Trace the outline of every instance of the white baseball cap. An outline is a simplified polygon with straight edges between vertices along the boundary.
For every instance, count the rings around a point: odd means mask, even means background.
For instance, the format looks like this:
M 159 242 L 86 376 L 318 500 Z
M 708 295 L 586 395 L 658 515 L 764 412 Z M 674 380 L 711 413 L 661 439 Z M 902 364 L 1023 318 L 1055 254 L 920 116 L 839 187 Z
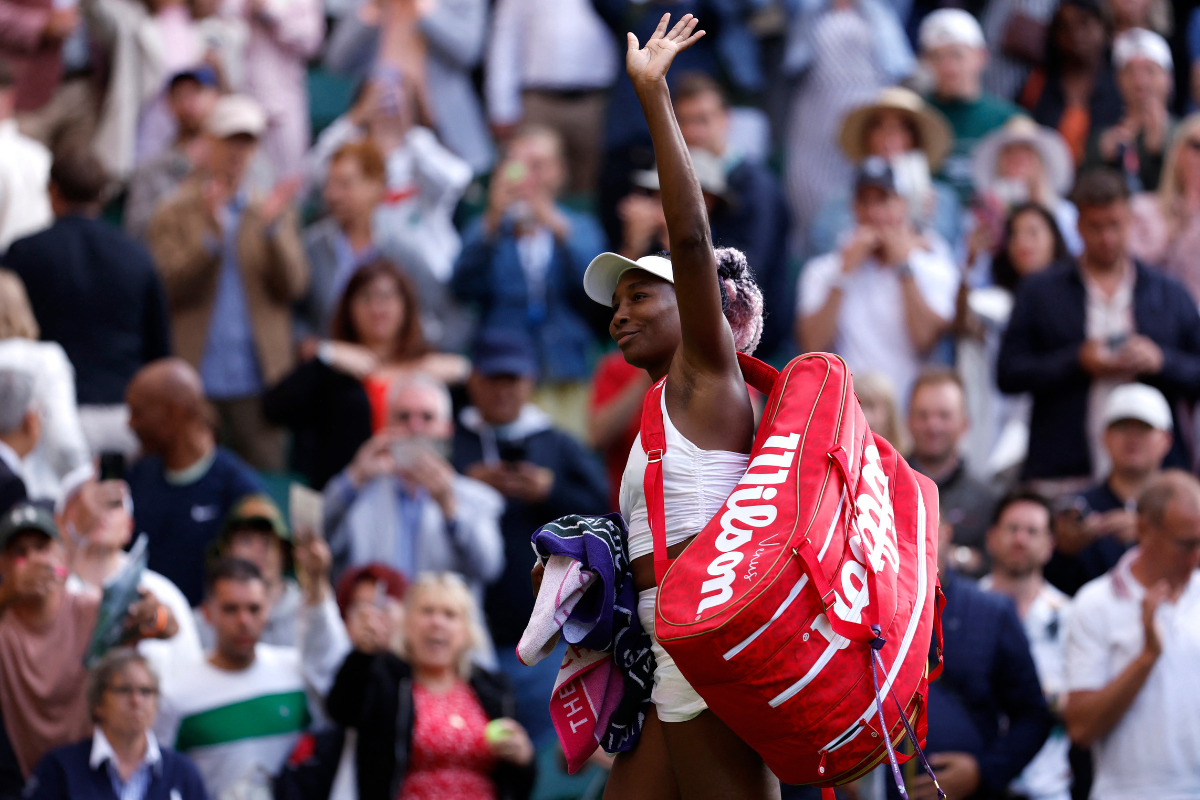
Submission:
M 949 45 L 964 45 L 977 48 L 987 47 L 981 26 L 972 14 L 962 9 L 948 8 L 935 11 L 927 16 L 920 25 L 918 39 L 922 51 Z
M 1140 421 L 1158 430 L 1169 432 L 1173 430 L 1173 421 L 1170 407 L 1165 397 L 1158 389 L 1142 383 L 1129 383 L 1114 388 L 1110 393 L 1105 403 L 1103 420 L 1106 427 L 1118 421 L 1131 419 Z
M 267 118 L 261 106 L 253 99 L 245 95 L 231 94 L 218 99 L 206 120 L 205 127 L 208 133 L 218 138 L 224 139 L 235 135 L 244 134 L 259 138 L 267 128 Z
M 1135 58 L 1142 58 L 1152 61 L 1169 73 L 1173 71 L 1173 61 L 1169 45 L 1163 37 L 1152 31 L 1140 28 L 1134 28 L 1125 31 L 1115 37 L 1112 49 L 1113 64 L 1120 70 Z
M 595 257 L 588 266 L 583 279 L 585 293 L 594 301 L 606 306 L 611 306 L 614 293 L 620 278 L 624 273 L 632 269 L 641 269 L 673 284 L 673 271 L 671 261 L 665 257 L 653 255 L 640 258 L 635 261 L 615 253 L 605 252 Z

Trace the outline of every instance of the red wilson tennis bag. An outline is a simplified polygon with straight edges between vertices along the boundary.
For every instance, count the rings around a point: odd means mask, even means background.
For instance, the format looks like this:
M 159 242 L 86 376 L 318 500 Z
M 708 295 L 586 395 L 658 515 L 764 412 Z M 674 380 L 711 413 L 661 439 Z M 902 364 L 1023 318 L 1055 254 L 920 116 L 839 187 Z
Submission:
M 896 778 L 900 776 L 893 748 L 907 732 L 922 745 L 926 729 L 927 657 L 939 607 L 937 565 L 938 494 L 934 483 L 913 471 L 886 440 L 871 433 L 853 390 L 850 371 L 840 357 L 818 353 L 797 357 L 780 374 L 757 360 L 742 357 L 743 372 L 749 384 L 769 395 L 746 473 L 721 510 L 675 561 L 666 560 L 661 461 L 665 441 L 660 403 L 662 380 L 646 396 L 640 436 L 650 461 L 644 479 L 659 586 L 655 626 L 657 638 L 711 709 L 762 757 L 777 776 L 786 783 L 832 786 L 854 780 L 889 758 Z

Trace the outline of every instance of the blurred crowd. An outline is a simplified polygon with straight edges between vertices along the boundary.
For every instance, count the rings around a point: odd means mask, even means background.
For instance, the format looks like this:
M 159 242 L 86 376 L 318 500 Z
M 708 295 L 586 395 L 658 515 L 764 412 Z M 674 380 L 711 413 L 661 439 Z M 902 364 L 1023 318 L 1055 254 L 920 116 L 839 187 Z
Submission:
M 743 250 L 764 294 L 766 320 L 757 356 L 778 366 L 808 350 L 842 355 L 871 426 L 939 486 L 946 674 L 930 687 L 928 755 L 950 799 L 1200 799 L 1200 367 L 1200 8 L 1158 0 L 326 0 L 0 0 L 0 798 L 140 800 L 599 798 L 608 759 L 568 777 L 547 708 L 563 651 L 527 668 L 514 653 L 532 611 L 530 534 L 559 516 L 619 511 L 620 483 L 650 380 L 611 347 L 608 314 L 583 294 L 582 272 L 605 249 L 636 259 L 668 247 L 650 135 L 623 64 L 626 31 L 646 41 L 663 15 L 697 14 L 707 34 L 669 73 L 674 109 L 707 205 L 714 244 Z M 838 792 L 856 800 L 899 795 L 871 775 Z M 938 788 L 909 768 L 909 797 L 933 800 Z

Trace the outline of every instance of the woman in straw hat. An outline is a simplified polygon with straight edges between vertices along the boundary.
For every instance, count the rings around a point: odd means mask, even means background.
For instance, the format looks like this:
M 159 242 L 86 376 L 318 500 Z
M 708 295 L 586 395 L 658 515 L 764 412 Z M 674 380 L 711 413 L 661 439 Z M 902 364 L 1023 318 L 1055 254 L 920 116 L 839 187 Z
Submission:
M 902 87 L 886 87 L 870 102 L 852 109 L 844 118 L 838 137 L 841 150 L 852 163 L 860 163 L 867 157 L 883 157 L 892 168 L 899 192 L 906 198 L 920 227 L 928 227 L 949 243 L 957 242 L 960 234 L 960 204 L 952 187 L 931 178 L 953 146 L 953 135 L 946 119 L 915 93 Z M 840 187 L 822 206 L 808 232 L 807 253 L 814 256 L 833 250 L 841 236 L 855 226 L 849 187 Z
M 1077 209 L 1065 196 L 1073 185 L 1075 172 L 1073 159 L 1066 141 L 1057 131 L 1038 124 L 1028 117 L 1021 115 L 1012 118 L 1000 129 L 982 140 L 977 147 L 972 161 L 973 183 L 982 202 L 991 206 L 998 220 L 1004 220 L 1011 208 L 1031 201 L 1045 207 L 1054 217 L 1071 253 L 1077 256 L 1082 250 L 1082 243 L 1077 230 Z M 983 248 L 989 251 L 994 248 L 989 240 Z

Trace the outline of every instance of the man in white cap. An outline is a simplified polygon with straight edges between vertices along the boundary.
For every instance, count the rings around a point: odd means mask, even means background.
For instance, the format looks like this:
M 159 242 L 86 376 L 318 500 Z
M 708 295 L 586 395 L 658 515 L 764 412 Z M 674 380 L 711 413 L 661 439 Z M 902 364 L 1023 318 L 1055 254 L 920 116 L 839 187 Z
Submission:
M 899 397 L 906 398 L 923 362 L 952 319 L 959 275 L 944 245 L 929 244 L 912 226 L 908 202 L 898 193 L 892 168 L 882 158 L 871 157 L 861 164 L 855 183 L 855 228 L 839 249 L 811 260 L 801 272 L 795 331 L 800 351 L 831 351 L 843 356 L 856 375 L 880 371 L 890 379 Z
M 1107 572 L 1137 539 L 1136 508 L 1138 496 L 1162 470 L 1162 463 L 1173 443 L 1173 420 L 1168 402 L 1158 389 L 1142 383 L 1129 383 L 1117 387 L 1109 394 L 1104 410 L 1103 448 L 1111 461 L 1111 468 L 1105 479 L 1080 494 L 1070 508 L 1058 515 L 1056 553 L 1046 568 L 1047 580 L 1072 596 L 1084 584 Z
M 919 41 L 922 59 L 934 76 L 934 89 L 926 101 L 943 114 L 950 123 L 955 137 L 954 148 L 943 164 L 942 175 L 955 187 L 964 203 L 970 200 L 973 192 L 970 155 L 977 141 L 1002 125 L 1020 110 L 1011 102 L 983 92 L 982 75 L 987 62 L 988 52 L 982 29 L 974 17 L 964 10 L 948 8 L 935 11 L 926 17 L 919 29 Z
M 154 213 L 145 235 L 166 286 L 176 352 L 200 372 L 206 396 L 218 413 L 223 440 L 257 469 L 278 470 L 283 468 L 283 434 L 264 420 L 259 399 L 263 390 L 283 377 L 292 368 L 291 307 L 306 291 L 310 275 L 291 201 L 299 183 L 292 179 L 277 184 L 264 199 L 254 196 L 245 178 L 267 123 L 266 115 L 253 99 L 240 95 L 226 95 L 216 103 L 206 123 L 208 153 L 204 164 L 198 165 L 176 194 Z
M 1131 181 L 1131 189 L 1152 192 L 1157 189 L 1165 155 L 1176 122 L 1167 108 L 1173 91 L 1173 60 L 1168 43 L 1158 34 L 1145 29 L 1133 28 L 1123 32 L 1114 39 L 1112 53 L 1118 88 L 1123 101 L 1125 114 L 1119 123 L 1102 131 L 1093 133 L 1088 145 L 1087 162 L 1103 163 L 1123 171 Z

